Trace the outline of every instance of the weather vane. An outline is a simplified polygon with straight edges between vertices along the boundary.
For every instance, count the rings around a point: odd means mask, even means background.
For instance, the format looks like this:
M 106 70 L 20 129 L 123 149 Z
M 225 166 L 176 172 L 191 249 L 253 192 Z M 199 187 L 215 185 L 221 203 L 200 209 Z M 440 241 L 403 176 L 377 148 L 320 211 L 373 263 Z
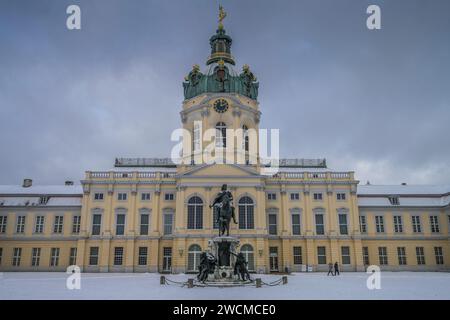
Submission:
M 227 14 L 221 5 L 219 5 L 219 16 L 218 14 L 219 20 L 219 29 L 223 29 L 223 25 L 222 22 L 227 15 Z

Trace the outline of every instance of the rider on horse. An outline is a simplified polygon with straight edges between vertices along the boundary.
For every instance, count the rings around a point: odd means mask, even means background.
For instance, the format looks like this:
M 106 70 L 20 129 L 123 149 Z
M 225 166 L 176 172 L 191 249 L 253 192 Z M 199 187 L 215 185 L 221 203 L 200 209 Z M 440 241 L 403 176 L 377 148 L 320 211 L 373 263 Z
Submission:
M 225 231 L 221 226 L 224 227 L 224 223 L 228 224 L 226 227 L 229 232 L 229 218 L 233 218 L 234 223 L 237 224 L 235 213 L 235 209 L 232 205 L 233 197 L 230 191 L 227 190 L 227 185 L 225 184 L 221 187 L 221 191 L 216 197 L 210 207 L 214 207 L 214 212 L 217 218 L 216 222 L 219 223 L 219 235 Z M 230 213 L 230 217 L 227 217 L 229 211 Z

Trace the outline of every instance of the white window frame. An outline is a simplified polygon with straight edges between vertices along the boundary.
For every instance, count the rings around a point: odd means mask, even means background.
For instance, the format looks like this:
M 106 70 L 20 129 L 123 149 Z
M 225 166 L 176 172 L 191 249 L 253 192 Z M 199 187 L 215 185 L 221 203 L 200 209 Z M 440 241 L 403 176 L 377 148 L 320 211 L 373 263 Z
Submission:
M 397 247 L 398 264 L 401 265 L 407 265 L 407 258 L 406 251 L 406 247 Z
M 376 233 L 385 233 L 385 226 L 384 215 L 377 215 L 374 217 L 375 221 L 375 229 Z
M 17 216 L 16 225 L 16 233 L 20 233 L 21 234 L 25 233 L 26 216 L 24 215 L 19 215 Z
M 57 267 L 59 264 L 60 248 L 54 247 L 50 249 L 50 267 Z
M 64 215 L 55 215 L 54 218 L 53 230 L 53 234 L 62 234 L 64 231 Z
M 36 215 L 35 219 L 35 223 L 34 232 L 36 234 L 40 234 L 44 233 L 45 221 L 45 216 L 43 215 Z
M 128 196 L 127 192 L 118 192 L 117 195 L 117 201 L 126 201 L 128 200 Z
M 31 265 L 33 267 L 39 267 L 40 263 L 41 252 L 41 248 L 35 247 L 32 248 Z
M 0 215 L 0 233 L 6 233 L 7 227 L 8 216 L 6 215 Z
M 367 225 L 367 216 L 365 215 L 359 215 L 359 221 L 360 229 L 360 233 L 365 234 L 366 234 L 368 230 Z M 365 221 L 362 221 L 363 220 Z
M 422 225 L 421 216 L 419 215 L 411 215 L 411 219 L 412 229 L 413 233 L 422 233 Z
M 433 233 L 440 233 L 439 216 L 437 215 L 431 215 L 429 216 L 430 228 L 430 232 Z
M 401 215 L 393 215 L 393 219 L 394 233 L 403 233 L 404 228 L 403 227 L 403 216 Z

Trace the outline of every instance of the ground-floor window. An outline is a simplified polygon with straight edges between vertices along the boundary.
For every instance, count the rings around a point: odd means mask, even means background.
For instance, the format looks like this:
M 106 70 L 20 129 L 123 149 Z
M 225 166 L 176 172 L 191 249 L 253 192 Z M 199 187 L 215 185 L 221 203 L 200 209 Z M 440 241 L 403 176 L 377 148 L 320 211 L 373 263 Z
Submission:
M 346 246 L 342 246 L 341 249 L 342 264 L 347 265 L 351 264 L 350 251 L 350 247 Z
M 118 265 L 119 266 L 123 264 L 123 251 L 124 253 L 123 247 L 115 247 L 114 250 L 114 265 Z
M 379 264 L 382 265 L 387 265 L 388 263 L 387 248 L 385 247 L 378 247 L 379 257 Z
M 243 245 L 240 251 L 244 256 L 247 262 L 248 262 L 248 266 L 247 267 L 249 271 L 253 271 L 255 270 L 254 257 L 254 253 L 252 245 L 246 244 L 244 245 Z
M 364 265 L 370 265 L 369 254 L 369 252 L 368 247 L 364 247 L 362 248 L 363 252 L 363 259 Z
M 90 247 L 89 264 L 90 265 L 98 265 L 99 249 L 99 247 Z
M 146 247 L 139 247 L 138 252 L 138 264 L 141 265 L 147 265 L 148 255 L 148 248 Z
M 294 246 L 296 247 L 293 247 L 293 264 L 296 265 L 302 265 L 302 247 L 298 246 Z
M 443 265 L 444 263 L 443 256 L 443 252 L 442 247 L 434 247 L 436 262 L 437 265 Z
M 51 248 L 50 265 L 51 266 L 58 266 L 59 262 L 59 260 L 60 248 Z
M 12 266 L 20 266 L 21 258 L 22 248 L 15 248 L 14 247 L 13 252 Z
M 279 270 L 278 261 L 278 247 L 269 247 L 270 271 L 277 271 Z
M 400 265 L 406 265 L 407 263 L 406 255 L 406 251 L 405 247 L 397 247 L 398 259 L 399 266 Z
M 201 247 L 198 245 L 194 244 L 190 246 L 188 252 L 188 271 L 198 271 L 198 267 L 200 262 L 200 258 L 201 252 L 202 254 Z
M 422 247 L 416 247 L 417 264 L 420 265 L 425 265 L 425 261 L 424 248 Z
M 69 265 L 76 265 L 77 248 L 75 247 L 71 248 L 70 248 Z
M 317 248 L 317 252 L 318 264 L 323 265 L 327 263 L 326 254 L 326 248 L 324 246 L 320 246 L 318 247 Z
M 32 248 L 31 266 L 39 266 L 40 262 L 41 248 Z
M 171 270 L 172 258 L 172 248 L 170 247 L 164 247 L 163 250 L 163 271 L 169 271 Z

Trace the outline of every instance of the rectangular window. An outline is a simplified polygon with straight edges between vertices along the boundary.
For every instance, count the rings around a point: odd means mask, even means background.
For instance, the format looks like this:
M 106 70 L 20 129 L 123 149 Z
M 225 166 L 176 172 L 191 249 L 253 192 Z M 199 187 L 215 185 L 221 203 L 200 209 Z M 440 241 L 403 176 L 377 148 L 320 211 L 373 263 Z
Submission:
M 341 201 L 346 200 L 346 194 L 344 193 L 337 193 L 336 196 L 337 200 Z
M 59 260 L 60 248 L 51 248 L 50 265 L 51 266 L 58 266 L 59 262 Z
M 436 264 L 439 265 L 443 265 L 444 263 L 443 256 L 443 252 L 442 247 L 434 247 L 435 256 L 436 260 Z
M 385 247 L 378 247 L 379 257 L 379 264 L 382 265 L 387 265 L 388 263 L 387 248 Z
M 369 254 L 369 252 L 368 247 L 364 247 L 362 248 L 363 254 L 363 259 L 364 265 L 370 265 Z
M 278 255 L 278 247 L 269 247 L 269 263 L 270 271 L 275 271 L 275 272 L 279 270 Z
M 347 235 L 348 233 L 347 216 L 346 214 L 339 214 L 338 219 L 339 217 L 339 224 L 340 234 L 343 235 Z
M 295 200 L 299 200 L 299 193 L 290 193 L 290 200 L 295 201 Z
M 122 265 L 123 261 L 123 247 L 115 247 L 114 250 L 114 265 Z
M 150 198 L 150 193 L 141 193 L 141 200 L 144 201 L 148 201 L 152 198 Z
M 388 196 L 389 202 L 390 200 L 391 205 L 397 205 L 401 204 L 399 202 L 399 197 L 393 196 L 389 197 Z
M 397 233 L 402 233 L 403 231 L 403 225 L 402 216 L 396 215 L 397 216 L 393 216 L 394 228 L 394 232 Z
M 76 247 L 72 247 L 71 249 L 70 247 L 69 263 L 69 265 L 76 265 L 77 248 Z
M 327 263 L 326 258 L 326 248 L 323 246 L 319 246 L 318 248 L 317 246 L 317 250 L 318 264 L 319 264 L 323 265 Z
M 32 248 L 31 266 L 37 267 L 38 265 L 39 267 L 40 262 L 41 248 Z
M 0 216 L 0 233 L 6 233 L 7 221 L 7 216 Z
M 26 216 L 22 216 L 17 216 L 17 222 L 16 229 L 16 233 L 24 233 L 25 230 L 25 226 Z
M 276 193 L 268 193 L 267 196 L 268 200 L 276 200 Z
M 43 205 L 47 204 L 50 197 L 46 196 L 41 196 L 39 199 L 39 204 L 42 205 Z
M 116 235 L 124 235 L 125 227 L 125 214 L 117 214 L 116 217 Z
M 268 215 L 269 233 L 271 235 L 277 235 L 277 215 L 275 214 L 270 214 Z
M 367 223 L 366 216 L 361 215 L 360 217 L 359 215 L 360 228 L 360 232 L 363 233 L 367 233 Z
M 140 235 L 148 235 L 149 229 L 149 214 L 141 214 L 140 217 Z
M 13 253 L 12 266 L 18 267 L 19 265 L 20 267 L 21 258 L 22 248 L 15 248 L 13 249 Z
M 102 193 L 94 193 L 94 200 L 103 200 L 104 198 L 104 194 Z
M 412 216 L 412 222 L 413 232 L 416 233 L 422 233 L 421 226 L 420 216 Z
M 62 233 L 63 231 L 63 216 L 55 216 L 54 225 L 53 233 Z
M 295 235 L 300 235 L 301 233 L 301 229 L 300 214 L 292 214 L 292 234 Z
M 35 228 L 34 232 L 37 233 L 43 233 L 44 229 L 45 216 L 36 216 L 35 224 Z
M 3 250 L 3 248 L 0 248 L 0 267 L 2 264 Z
M 74 216 L 73 217 L 72 233 L 74 234 L 78 234 L 80 231 L 81 220 L 81 216 L 77 215 L 76 215 Z
M 431 233 L 439 233 L 440 231 L 439 225 L 438 216 L 434 215 L 430 215 L 430 223 Z
M 293 247 L 293 264 L 296 265 L 302 265 L 302 247 L 298 246 L 294 246 L 296 247 Z
M 375 216 L 376 228 L 376 232 L 379 233 L 383 233 L 385 232 L 384 227 L 384 217 L 382 216 Z
M 420 265 L 425 265 L 425 261 L 424 248 L 422 247 L 416 247 L 417 264 Z
M 89 260 L 89 265 L 98 265 L 99 251 L 99 247 L 90 247 Z
M 317 235 L 324 235 L 324 218 L 323 214 L 315 214 L 316 232 Z
M 406 255 L 406 251 L 405 247 L 397 247 L 398 259 L 399 266 L 400 265 L 406 265 L 407 263 Z
M 138 252 L 138 265 L 147 265 L 148 249 L 147 247 L 139 247 Z
M 127 193 L 118 193 L 118 198 L 116 198 L 120 201 L 126 201 L 127 199 Z
M 174 199 L 174 194 L 172 193 L 166 193 L 165 196 L 165 201 L 173 201 Z
M 101 224 L 102 216 L 99 214 L 94 214 L 92 220 L 92 235 L 100 235 L 101 229 Z
M 350 251 L 350 247 L 346 246 L 342 246 L 341 249 L 342 264 L 347 265 L 351 264 Z
M 171 270 L 172 258 L 172 248 L 170 247 L 164 247 L 163 250 L 163 271 L 167 271 L 166 272 Z
M 173 216 L 173 214 L 164 214 L 164 233 L 165 235 L 169 235 L 172 234 Z
M 318 201 L 322 200 L 322 193 L 313 193 L 313 199 L 317 201 Z

